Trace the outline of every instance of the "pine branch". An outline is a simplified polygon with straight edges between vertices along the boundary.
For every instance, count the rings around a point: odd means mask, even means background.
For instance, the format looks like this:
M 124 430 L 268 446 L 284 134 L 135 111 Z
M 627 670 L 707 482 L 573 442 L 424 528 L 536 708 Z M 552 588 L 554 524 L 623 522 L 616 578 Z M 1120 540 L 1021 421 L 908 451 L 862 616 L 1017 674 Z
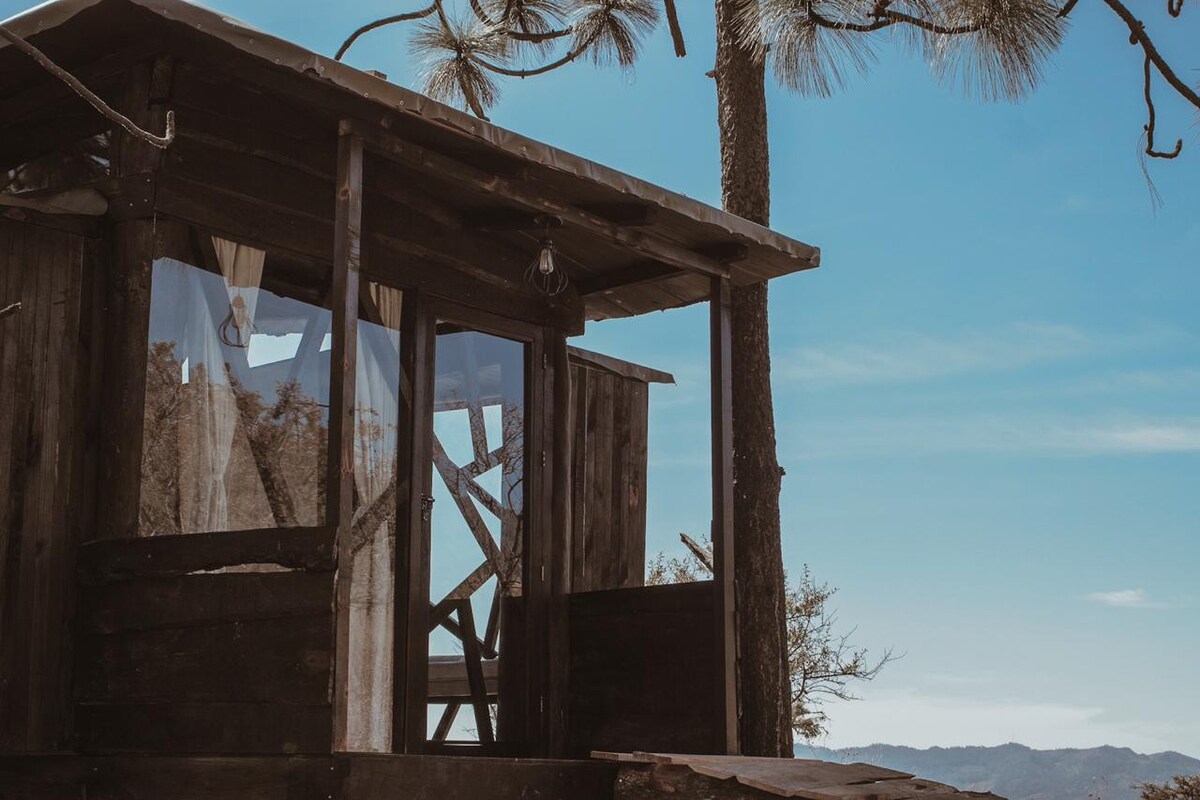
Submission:
M 165 135 L 160 137 L 141 128 L 128 118 L 112 108 L 103 100 L 91 91 L 80 81 L 55 63 L 39 49 L 0 24 L 0 38 L 6 39 L 19 50 L 29 56 L 48 72 L 65 83 L 100 113 L 132 136 L 160 149 L 167 149 L 175 139 L 175 119 L 173 111 L 167 111 Z

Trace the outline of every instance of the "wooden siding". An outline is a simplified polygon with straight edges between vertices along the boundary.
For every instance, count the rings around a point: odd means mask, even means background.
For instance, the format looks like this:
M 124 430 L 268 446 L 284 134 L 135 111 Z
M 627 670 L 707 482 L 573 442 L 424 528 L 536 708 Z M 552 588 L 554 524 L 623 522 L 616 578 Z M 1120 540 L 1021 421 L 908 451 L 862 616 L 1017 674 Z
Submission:
M 90 371 L 93 322 L 100 316 L 92 310 L 103 244 L 78 223 L 11 211 L 0 222 L 0 308 L 20 301 L 20 310 L 0 319 L 0 751 L 51 751 L 65 748 L 70 729 L 69 670 L 71 644 L 68 633 L 73 600 L 75 549 L 92 508 L 87 475 L 91 462 L 87 393 L 95 378 Z
M 648 383 L 588 365 L 572 359 L 572 402 L 575 441 L 573 455 L 572 591 L 580 592 L 641 586 L 644 582 L 645 565 L 648 411 Z
M 714 590 L 711 581 L 576 594 L 570 598 L 570 755 L 584 757 L 594 750 L 617 751 L 642 750 L 687 753 L 723 753 L 722 731 L 711 700 L 716 691 L 715 629 L 712 623 Z
M 95 542 L 81 550 L 81 593 L 75 682 L 80 750 L 85 752 L 236 753 L 329 753 L 333 724 L 329 696 L 333 635 L 333 582 L 332 531 L 325 529 L 200 534 Z

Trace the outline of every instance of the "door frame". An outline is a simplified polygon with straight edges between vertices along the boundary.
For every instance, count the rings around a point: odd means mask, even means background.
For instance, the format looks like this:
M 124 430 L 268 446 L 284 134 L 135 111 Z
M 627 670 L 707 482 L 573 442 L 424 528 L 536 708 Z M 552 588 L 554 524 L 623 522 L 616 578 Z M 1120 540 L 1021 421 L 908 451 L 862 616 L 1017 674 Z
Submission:
M 413 324 L 402 359 L 406 374 L 413 376 L 409 407 L 411 423 L 402 447 L 410 476 L 408 496 L 399 499 L 408 522 L 407 548 L 397 548 L 397 620 L 395 750 L 404 752 L 513 757 L 540 754 L 546 749 L 544 720 L 548 682 L 548 623 L 550 584 L 552 483 L 547 465 L 554 422 L 551 403 L 552 375 L 546 354 L 547 330 L 539 324 L 519 321 L 421 292 L 413 292 L 404 314 Z M 440 743 L 427 741 L 431 531 L 433 474 L 432 449 L 437 322 L 447 322 L 525 344 L 526 361 L 525 388 L 525 537 L 523 552 L 523 657 L 519 666 L 521 695 L 507 706 L 505 730 L 517 739 L 488 745 Z

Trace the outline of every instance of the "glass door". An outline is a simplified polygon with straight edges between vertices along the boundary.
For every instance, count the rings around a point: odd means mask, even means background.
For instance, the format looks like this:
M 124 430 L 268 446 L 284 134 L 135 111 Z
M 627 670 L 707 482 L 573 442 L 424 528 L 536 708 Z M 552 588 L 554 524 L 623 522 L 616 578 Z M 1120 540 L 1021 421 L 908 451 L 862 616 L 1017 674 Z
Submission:
M 517 744 L 520 710 L 524 702 L 524 590 L 527 556 L 527 400 L 529 343 L 439 319 L 436 328 L 431 420 L 429 493 L 426 497 L 429 620 L 427 702 L 427 740 L 433 744 L 490 746 L 500 743 Z

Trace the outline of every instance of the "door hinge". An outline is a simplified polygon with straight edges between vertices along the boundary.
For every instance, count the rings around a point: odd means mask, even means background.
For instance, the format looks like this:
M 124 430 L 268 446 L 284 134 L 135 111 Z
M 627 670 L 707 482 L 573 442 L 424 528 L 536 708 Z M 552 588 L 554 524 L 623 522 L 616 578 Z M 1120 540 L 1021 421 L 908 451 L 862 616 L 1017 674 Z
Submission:
M 547 462 L 546 451 L 542 449 L 541 454 L 541 467 L 545 467 Z
M 544 369 L 548 368 L 548 355 L 544 350 L 542 353 L 542 368 Z

